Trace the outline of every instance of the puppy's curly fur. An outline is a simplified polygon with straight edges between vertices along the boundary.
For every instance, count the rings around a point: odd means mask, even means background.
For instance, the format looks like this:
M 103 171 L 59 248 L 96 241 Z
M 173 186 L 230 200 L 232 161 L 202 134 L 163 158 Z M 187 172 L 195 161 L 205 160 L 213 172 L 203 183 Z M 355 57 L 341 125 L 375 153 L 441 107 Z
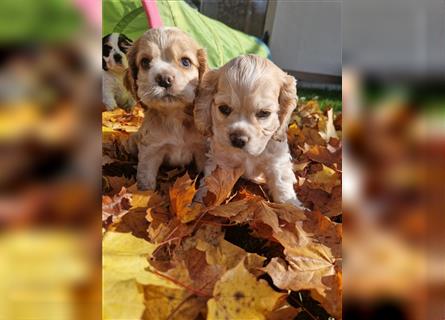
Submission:
M 287 141 L 287 129 L 291 114 L 297 104 L 296 85 L 296 80 L 291 76 L 285 73 L 269 60 L 253 55 L 246 55 L 235 58 L 219 69 L 210 71 L 204 75 L 194 109 L 195 123 L 199 130 L 210 137 L 210 145 L 209 158 L 206 164 L 205 171 L 206 175 L 210 174 L 217 165 L 223 168 L 240 167 L 244 169 L 244 177 L 256 181 L 266 181 L 273 200 L 280 203 L 288 202 L 300 207 L 301 205 L 296 196 L 293 185 L 296 181 L 292 168 L 291 158 Z
M 193 118 L 193 106 L 200 80 L 207 68 L 206 53 L 191 37 L 179 29 L 170 27 L 149 30 L 138 39 L 130 49 L 128 54 L 129 66 L 124 83 L 145 110 L 145 118 L 138 132 L 133 138 L 133 144 L 137 145 L 138 153 L 137 182 L 140 189 L 155 189 L 157 173 L 161 164 L 165 163 L 175 166 L 184 166 L 195 160 L 198 169 L 202 169 L 205 162 L 205 140 L 195 126 Z

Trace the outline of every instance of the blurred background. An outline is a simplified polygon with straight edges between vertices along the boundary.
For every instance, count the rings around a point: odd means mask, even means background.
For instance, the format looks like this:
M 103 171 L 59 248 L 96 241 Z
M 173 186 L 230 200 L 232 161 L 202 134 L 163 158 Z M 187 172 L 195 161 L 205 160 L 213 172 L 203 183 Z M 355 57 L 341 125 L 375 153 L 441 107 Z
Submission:
M 343 190 L 344 228 L 343 250 L 344 258 L 344 317 L 352 319 L 445 319 L 445 253 L 443 249 L 445 228 L 444 204 L 445 186 L 445 80 L 444 76 L 445 56 L 444 1 L 379 1 L 345 0 L 342 7 L 343 105 L 344 152 L 343 157 Z
M 101 307 L 100 188 L 100 78 L 100 58 L 101 54 L 100 35 L 100 1 L 24 0 L 0 1 L 0 279 L 0 319 L 99 319 Z
M 344 168 L 343 192 L 345 217 L 344 250 L 344 317 L 349 319 L 445 319 L 444 199 L 445 193 L 445 81 L 444 77 L 445 37 L 444 2 L 440 0 L 334 1 L 188 1 L 205 14 L 262 39 L 269 45 L 274 61 L 300 79 L 299 97 L 324 95 L 327 99 L 343 90 Z M 0 4 L 0 274 L 0 319 L 100 319 L 100 167 L 101 147 L 100 110 L 101 2 L 96 0 L 2 0 Z M 300 30 L 296 35 L 286 32 L 288 23 L 296 23 Z
M 262 39 L 269 46 L 274 62 L 282 68 L 296 77 L 299 81 L 299 88 L 326 88 L 340 90 L 341 86 L 341 66 L 342 62 L 341 51 L 341 0 L 320 1 L 231 1 L 191 0 L 187 2 L 195 6 L 199 11 L 207 16 L 223 22 L 231 27 Z

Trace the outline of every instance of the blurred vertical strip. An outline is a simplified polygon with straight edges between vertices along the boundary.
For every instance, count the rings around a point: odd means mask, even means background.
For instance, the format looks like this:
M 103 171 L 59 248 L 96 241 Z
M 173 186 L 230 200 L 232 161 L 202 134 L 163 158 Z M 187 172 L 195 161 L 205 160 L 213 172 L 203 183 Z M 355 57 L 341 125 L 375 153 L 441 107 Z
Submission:
M 398 0 L 381 1 L 345 0 L 343 4 L 343 32 L 344 166 L 344 189 L 345 232 L 343 244 L 345 260 L 344 269 L 344 317 L 348 319 L 445 319 L 445 182 L 445 2 L 441 0 L 406 1 Z
M 0 280 L 0 319 L 99 319 L 101 315 L 100 250 L 100 156 L 101 151 L 100 120 L 100 60 L 101 50 L 100 39 L 101 5 L 100 0 L 1 0 L 0 5 Z

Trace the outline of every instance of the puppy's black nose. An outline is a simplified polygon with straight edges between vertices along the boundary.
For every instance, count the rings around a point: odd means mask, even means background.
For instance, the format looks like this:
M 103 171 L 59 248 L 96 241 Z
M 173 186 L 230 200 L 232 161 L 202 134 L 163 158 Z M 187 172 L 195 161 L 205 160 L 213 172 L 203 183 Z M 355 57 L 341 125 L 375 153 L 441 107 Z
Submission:
M 249 139 L 245 136 L 241 136 L 237 134 L 230 134 L 230 139 L 232 146 L 236 147 L 237 148 L 243 148 L 246 144 L 248 140 Z
M 119 54 L 115 53 L 113 56 L 114 59 L 116 63 L 121 63 L 122 61 L 122 56 Z
M 166 88 L 168 88 L 172 86 L 173 81 L 173 77 L 169 75 L 160 75 L 160 74 L 156 76 L 156 79 L 155 79 L 159 86 Z

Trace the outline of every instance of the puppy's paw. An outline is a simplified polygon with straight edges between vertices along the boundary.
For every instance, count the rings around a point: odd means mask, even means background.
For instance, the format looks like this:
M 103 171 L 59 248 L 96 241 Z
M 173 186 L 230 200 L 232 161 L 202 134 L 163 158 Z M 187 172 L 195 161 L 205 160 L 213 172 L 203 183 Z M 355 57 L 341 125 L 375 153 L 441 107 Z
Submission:
M 131 111 L 132 108 L 136 105 L 136 101 L 132 98 L 131 97 L 127 99 L 129 100 L 126 100 L 123 106 L 123 107 L 127 112 Z
M 298 208 L 303 209 L 304 209 L 303 205 L 296 197 L 292 199 L 290 199 L 286 201 L 285 202 L 293 205 Z
M 107 111 L 111 111 L 117 108 L 118 107 L 115 101 L 105 101 L 107 100 L 103 101 L 103 103 L 105 106 Z
M 138 178 L 137 181 L 137 186 L 138 190 L 144 191 L 149 190 L 155 190 L 156 188 L 156 180 L 148 179 Z
M 301 202 L 299 201 L 294 192 L 289 192 L 289 194 L 282 193 L 278 196 L 273 197 L 275 202 L 280 203 L 284 203 L 291 204 L 298 208 L 303 209 L 305 209 L 304 208 Z

